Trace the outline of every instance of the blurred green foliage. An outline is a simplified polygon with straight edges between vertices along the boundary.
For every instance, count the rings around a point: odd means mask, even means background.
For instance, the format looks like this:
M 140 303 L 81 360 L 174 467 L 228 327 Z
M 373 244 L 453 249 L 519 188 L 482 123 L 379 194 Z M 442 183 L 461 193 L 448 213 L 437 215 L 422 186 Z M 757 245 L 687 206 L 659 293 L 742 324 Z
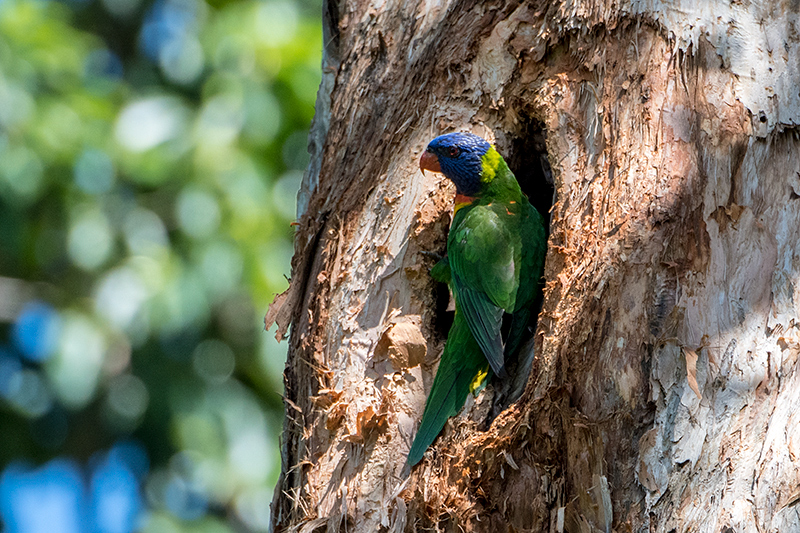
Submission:
M 320 0 L 273 1 L 239 0 L 0 0 L 0 436 L 0 467 L 21 459 L 37 465 L 59 456 L 83 462 L 119 441 L 139 442 L 151 465 L 142 480 L 145 509 L 139 528 L 146 532 L 266 530 L 273 485 L 279 472 L 278 438 L 282 421 L 282 374 L 285 349 L 263 330 L 263 315 L 273 296 L 287 286 L 296 193 L 307 160 L 306 141 L 319 79 L 321 41 Z

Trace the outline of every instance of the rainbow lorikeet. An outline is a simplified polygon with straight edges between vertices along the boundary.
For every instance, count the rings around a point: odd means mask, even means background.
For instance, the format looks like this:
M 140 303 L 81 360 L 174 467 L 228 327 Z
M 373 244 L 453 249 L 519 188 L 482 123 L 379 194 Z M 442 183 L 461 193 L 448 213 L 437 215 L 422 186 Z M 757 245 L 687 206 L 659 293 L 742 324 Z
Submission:
M 546 234 L 542 216 L 529 202 L 503 158 L 485 139 L 471 133 L 448 133 L 432 140 L 420 159 L 420 168 L 442 173 L 456 185 L 455 210 L 447 242 L 447 255 L 431 269 L 432 278 L 449 284 L 455 300 L 455 315 L 417 433 L 407 458 L 407 469 L 415 465 L 442 430 L 448 418 L 457 414 L 463 406 L 469 392 L 476 390 L 492 373 L 502 379 L 507 377 L 505 362 L 517 350 L 531 315 L 533 304 L 538 291 L 546 249 Z M 504 340 L 501 330 L 503 315 L 510 314 L 510 326 Z

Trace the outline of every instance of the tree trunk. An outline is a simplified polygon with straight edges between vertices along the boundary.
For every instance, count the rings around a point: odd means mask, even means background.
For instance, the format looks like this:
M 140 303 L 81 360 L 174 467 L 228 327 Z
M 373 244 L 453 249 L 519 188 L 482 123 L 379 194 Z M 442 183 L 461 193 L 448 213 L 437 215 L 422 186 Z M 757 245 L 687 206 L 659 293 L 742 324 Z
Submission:
M 269 310 L 283 333 L 291 320 L 290 352 L 285 375 L 287 416 L 283 438 L 283 469 L 272 508 L 276 531 L 518 531 L 781 532 L 800 531 L 800 414 L 800 331 L 800 152 L 796 125 L 800 120 L 800 19 L 797 0 L 772 3 L 715 1 L 659 2 L 562 1 L 546 2 L 374 2 L 351 0 L 326 4 L 324 74 L 311 141 L 312 161 L 300 195 L 301 210 L 290 287 Z M 444 344 L 446 314 L 427 271 L 433 262 L 423 251 L 443 252 L 454 190 L 438 175 L 421 175 L 416 162 L 427 141 L 452 129 L 467 129 L 494 141 L 536 206 L 547 209 L 552 193 L 538 162 L 544 135 L 554 186 L 543 305 L 533 345 L 535 359 L 524 395 L 487 425 L 491 386 L 452 420 L 407 480 L 399 476 Z

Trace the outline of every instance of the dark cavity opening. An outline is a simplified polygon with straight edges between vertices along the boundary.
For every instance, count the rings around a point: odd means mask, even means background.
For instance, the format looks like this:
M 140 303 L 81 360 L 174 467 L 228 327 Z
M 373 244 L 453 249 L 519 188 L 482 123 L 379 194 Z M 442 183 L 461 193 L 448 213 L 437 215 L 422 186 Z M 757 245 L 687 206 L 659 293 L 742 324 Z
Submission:
M 435 283 L 434 291 L 435 307 L 433 326 L 442 339 L 446 339 L 450 329 L 454 320 L 454 314 L 450 306 L 450 300 L 451 296 L 448 286 L 444 283 Z M 440 253 L 444 256 L 447 250 L 443 249 Z
M 549 229 L 550 210 L 554 202 L 554 183 L 546 146 L 546 131 L 542 123 L 531 118 L 522 127 L 519 134 L 509 139 L 510 143 L 507 147 L 498 147 L 504 157 L 509 167 L 515 174 L 522 190 L 528 197 L 532 205 L 537 208 L 545 220 L 545 225 Z
M 547 138 L 544 124 L 530 117 L 516 133 L 508 134 L 505 143 L 498 141 L 498 149 L 504 157 L 509 167 L 515 175 L 521 188 L 531 203 L 543 217 L 545 227 L 549 237 L 550 217 L 550 210 L 555 200 L 553 176 L 548 157 L 546 142 Z M 541 289 L 533 304 L 531 318 L 519 349 L 506 363 L 511 378 L 502 382 L 494 381 L 495 393 L 492 409 L 483 425 L 487 427 L 496 416 L 519 398 L 524 390 L 530 373 L 533 361 L 533 339 L 542 302 Z M 544 288 L 544 279 L 539 279 L 540 289 Z M 504 327 L 509 320 L 507 314 L 504 318 Z
M 506 148 L 504 156 L 509 167 L 515 175 L 522 190 L 532 204 L 543 217 L 546 231 L 549 239 L 550 219 L 550 211 L 555 199 L 554 181 L 546 147 L 547 134 L 543 123 L 531 118 L 524 123 L 520 130 L 519 134 L 509 139 L 510 145 Z M 533 305 L 534 312 L 529 327 L 531 336 L 535 331 L 538 315 L 542 305 L 542 296 L 541 291 Z M 539 279 L 540 283 L 543 289 L 545 279 Z M 525 374 L 530 370 L 529 365 Z
M 544 219 L 545 227 L 549 233 L 550 210 L 555 200 L 553 178 L 546 146 L 546 130 L 542 123 L 530 117 L 516 132 L 496 131 L 498 150 L 514 173 L 522 190 Z M 542 304 L 541 292 L 533 305 L 532 317 L 528 325 L 528 331 L 513 361 L 506 361 L 511 378 L 501 383 L 497 379 L 493 379 L 491 385 L 496 390 L 492 408 L 482 427 L 486 428 L 499 413 L 517 400 L 523 391 L 531 369 L 533 350 L 531 341 L 536 328 L 538 315 Z M 453 320 L 453 313 L 447 311 L 450 295 L 446 284 L 438 283 L 435 288 L 436 311 L 433 325 L 440 337 L 446 339 Z M 507 320 L 504 329 L 506 334 L 509 324 Z M 443 249 L 438 251 L 442 256 L 447 252 Z M 539 283 L 544 286 L 543 278 Z
M 550 218 L 550 211 L 555 199 L 554 181 L 546 147 L 547 134 L 544 125 L 535 119 L 530 119 L 523 124 L 518 135 L 509 138 L 508 146 L 497 148 L 502 151 L 505 147 L 504 156 L 509 167 L 515 175 L 522 190 L 527 196 L 532 205 L 536 208 L 543 217 L 546 230 L 549 238 Z M 542 298 L 540 293 L 534 305 L 534 314 L 530 327 L 531 331 L 535 331 L 536 319 L 541 308 Z M 544 286 L 544 279 L 539 281 Z

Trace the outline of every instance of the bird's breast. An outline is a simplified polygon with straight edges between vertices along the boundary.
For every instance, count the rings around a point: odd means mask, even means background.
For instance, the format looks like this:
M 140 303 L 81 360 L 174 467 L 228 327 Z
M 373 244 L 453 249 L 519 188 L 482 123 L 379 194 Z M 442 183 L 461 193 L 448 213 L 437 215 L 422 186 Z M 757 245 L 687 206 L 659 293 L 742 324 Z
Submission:
M 454 213 L 460 209 L 471 204 L 477 197 L 463 195 L 461 194 L 456 194 L 454 202 Z

